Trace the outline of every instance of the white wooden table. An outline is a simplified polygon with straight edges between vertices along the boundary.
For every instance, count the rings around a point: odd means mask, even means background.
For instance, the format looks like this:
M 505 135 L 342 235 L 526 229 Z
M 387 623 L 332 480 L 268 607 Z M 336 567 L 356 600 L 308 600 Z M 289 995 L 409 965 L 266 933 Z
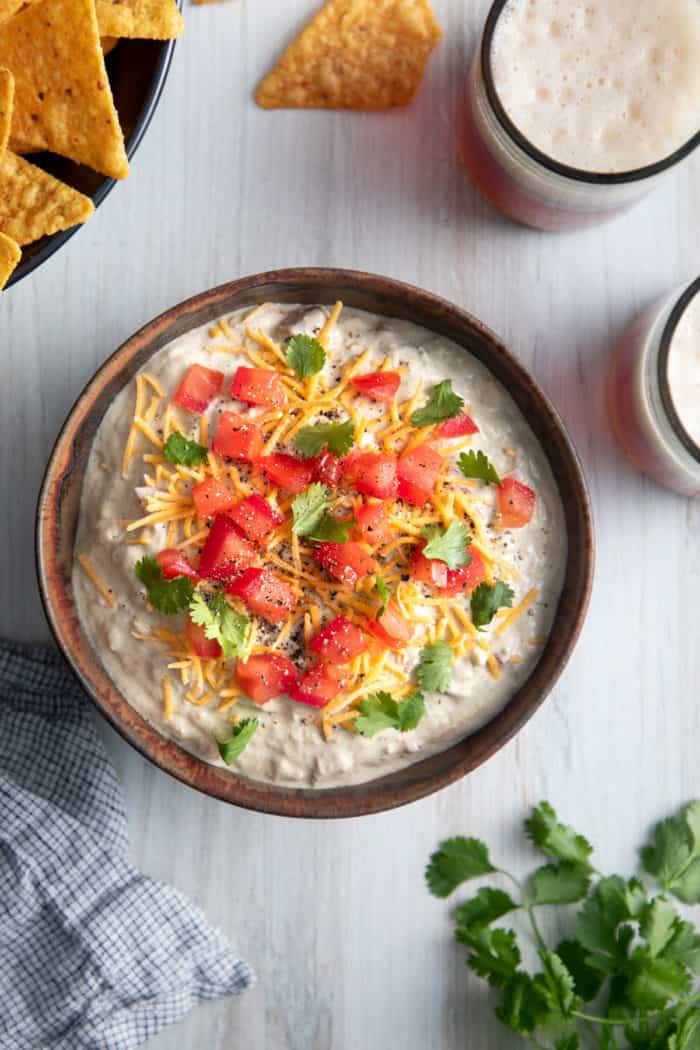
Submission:
M 554 236 L 514 228 L 493 215 L 466 180 L 456 158 L 455 116 L 466 67 L 487 0 L 435 0 L 446 35 L 413 107 L 388 114 L 263 112 L 253 105 L 251 91 L 278 51 L 316 7 L 316 0 L 240 0 L 187 11 L 187 35 L 178 43 L 166 92 L 126 184 L 117 187 L 88 226 L 39 271 L 0 299 L 2 593 L 0 634 L 29 639 L 48 635 L 34 584 L 33 521 L 36 495 L 50 445 L 76 394 L 101 362 L 126 336 L 161 310 L 198 291 L 243 274 L 288 265 L 339 265 L 393 275 L 435 291 L 469 309 L 504 336 L 559 406 L 585 464 L 595 506 L 598 541 L 597 577 L 591 609 L 578 649 L 554 694 L 514 742 L 468 779 L 420 803 L 377 817 L 334 823 L 302 823 L 247 813 L 197 795 L 153 768 L 102 725 L 102 732 L 125 784 L 136 863 L 191 895 L 238 945 L 260 974 L 258 988 L 243 998 L 204 1006 L 150 1044 L 152 1049 L 349 1050 L 400 1047 L 404 1050 L 481 1050 L 522 1045 L 501 1032 L 482 988 L 467 978 L 462 953 L 452 947 L 447 906 L 429 897 L 422 882 L 425 861 L 438 840 L 455 831 L 486 836 L 501 859 L 525 862 L 518 826 L 528 806 L 545 797 L 600 845 L 599 864 L 631 871 L 642 827 L 700 791 L 700 645 L 700 508 L 646 482 L 627 465 L 614 441 L 604 397 L 612 343 L 624 323 L 647 301 L 700 271 L 700 156 L 624 219 L 591 232 Z

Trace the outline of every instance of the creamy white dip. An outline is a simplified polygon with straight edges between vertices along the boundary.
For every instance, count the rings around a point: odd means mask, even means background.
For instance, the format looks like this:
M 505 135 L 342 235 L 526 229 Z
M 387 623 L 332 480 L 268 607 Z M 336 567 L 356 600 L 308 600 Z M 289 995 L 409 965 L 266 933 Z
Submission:
M 343 363 L 369 347 L 374 353 L 374 368 L 387 355 L 394 367 L 405 366 L 399 398 L 410 396 L 420 378 L 428 385 L 449 377 L 479 427 L 472 446 L 483 450 L 502 475 L 514 474 L 537 493 L 534 519 L 524 528 L 500 532 L 490 526 L 494 512 L 494 487 L 480 484 L 472 491 L 492 544 L 517 570 L 514 605 L 536 586 L 539 597 L 502 635 L 496 634 L 497 619 L 484 633 L 502 671 L 496 679 L 485 665 L 486 654 L 478 648 L 455 663 L 452 688 L 447 695 L 427 694 L 427 713 L 413 732 L 388 730 L 369 739 L 338 727 L 328 742 L 319 729 L 317 709 L 281 697 L 260 707 L 243 698 L 235 705 L 237 717 L 259 716 L 260 726 L 233 769 L 254 779 L 285 785 L 328 787 L 370 780 L 443 750 L 490 720 L 532 673 L 555 615 L 564 575 L 567 550 L 563 507 L 546 458 L 530 428 L 507 392 L 475 358 L 445 339 L 413 325 L 346 308 L 329 336 L 327 373 L 331 380 Z M 167 617 L 150 610 L 132 568 L 144 554 L 154 555 L 166 546 L 166 526 L 150 526 L 147 546 L 128 545 L 123 521 L 137 519 L 144 513 L 135 489 L 143 483 L 143 462 L 135 455 L 126 480 L 121 477 L 122 455 L 134 412 L 134 387 L 131 383 L 114 399 L 97 432 L 85 477 L 75 555 L 85 554 L 117 600 L 111 608 L 76 562 L 73 579 L 80 617 L 95 649 L 116 686 L 148 722 L 190 752 L 213 764 L 222 765 L 213 736 L 229 736 L 231 712 L 220 714 L 212 706 L 192 706 L 176 686 L 175 708 L 170 721 L 164 717 L 161 681 L 169 656 L 158 644 L 135 640 L 131 632 L 148 633 L 160 625 L 182 631 L 185 614 Z M 171 398 L 187 367 L 196 362 L 226 374 L 225 392 L 237 365 L 250 363 L 243 355 L 215 351 L 206 325 L 174 341 L 149 361 L 147 369 Z M 280 343 L 295 333 L 317 334 L 329 314 L 326 308 L 269 305 L 256 314 L 255 324 Z M 211 436 L 221 408 L 236 407 L 224 396 L 208 408 Z M 238 345 L 245 339 L 242 313 L 226 317 Z M 181 412 L 181 430 L 196 438 L 198 417 Z M 386 412 L 386 407 L 367 402 L 362 411 Z M 157 433 L 161 420 L 157 415 L 150 424 Z M 408 653 L 408 666 L 417 658 L 417 650 Z M 468 608 L 468 597 L 459 599 Z
M 668 360 L 668 381 L 675 409 L 684 427 L 692 439 L 700 446 L 700 293 L 697 293 L 685 309 L 677 326 L 670 345 Z

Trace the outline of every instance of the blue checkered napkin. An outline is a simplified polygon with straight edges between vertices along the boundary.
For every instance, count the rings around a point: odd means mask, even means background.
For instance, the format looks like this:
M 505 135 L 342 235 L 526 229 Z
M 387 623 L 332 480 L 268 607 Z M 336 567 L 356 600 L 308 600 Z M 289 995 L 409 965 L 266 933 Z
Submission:
M 175 890 L 138 873 L 128 862 L 126 822 L 119 783 L 88 717 L 86 700 L 60 657 L 49 649 L 0 644 L 0 1049 L 5 1050 L 128 1050 L 140 1044 L 203 1000 L 242 992 L 254 982 L 253 974 L 219 933 L 208 926 L 201 911 Z

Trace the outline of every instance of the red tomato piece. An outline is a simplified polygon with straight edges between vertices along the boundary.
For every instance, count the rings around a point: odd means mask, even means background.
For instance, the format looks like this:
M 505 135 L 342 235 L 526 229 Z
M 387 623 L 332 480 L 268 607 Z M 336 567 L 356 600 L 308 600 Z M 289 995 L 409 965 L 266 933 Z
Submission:
M 228 516 L 221 514 L 216 516 L 206 540 L 200 556 L 199 574 L 203 579 L 228 580 L 247 569 L 256 558 L 256 549 L 241 536 L 235 524 Z
M 197 516 L 202 519 L 210 518 L 217 514 L 229 510 L 236 502 L 237 497 L 225 483 L 214 477 L 210 477 L 193 487 L 192 492 Z
M 242 599 L 252 612 L 273 624 L 279 623 L 287 617 L 297 604 L 297 598 L 291 587 L 279 576 L 271 570 L 256 568 L 249 568 L 226 586 L 226 590 Z
M 257 494 L 251 494 L 239 503 L 229 512 L 229 516 L 235 523 L 245 538 L 258 545 L 280 525 L 284 520 L 283 516 L 262 497 Z
M 401 479 L 398 484 L 398 496 L 405 502 L 415 506 L 424 506 L 431 498 L 432 492 L 419 487 L 411 483 Z
M 337 617 L 323 628 L 319 632 L 309 643 L 309 648 L 318 654 L 324 662 L 332 664 L 345 664 L 367 649 L 367 642 L 361 631 L 345 617 L 341 615 Z
M 442 422 L 437 429 L 437 433 L 440 437 L 447 438 L 452 438 L 472 435 L 479 432 L 479 428 L 467 413 L 462 414 Z
M 352 541 L 340 544 L 329 542 L 317 544 L 313 553 L 315 558 L 330 575 L 349 587 L 354 587 L 360 577 L 367 575 L 374 574 L 378 571 L 376 561 L 358 544 Z
M 212 448 L 215 452 L 223 457 L 239 460 L 254 461 L 262 452 L 264 443 L 263 434 L 259 426 L 239 414 L 232 412 L 223 412 L 220 416 Z
M 424 443 L 400 455 L 397 466 L 397 473 L 399 480 L 399 493 L 402 499 L 415 505 L 422 505 L 427 502 L 434 488 L 436 480 L 444 463 L 444 458 L 428 443 Z
M 423 541 L 413 549 L 409 569 L 412 578 L 438 588 L 442 588 L 447 585 L 448 577 L 448 569 L 446 563 L 438 559 L 429 559 L 422 553 L 427 541 Z
M 380 619 L 369 620 L 366 625 L 366 629 L 384 646 L 395 649 L 400 648 L 408 643 L 413 635 L 413 629 L 409 622 L 403 617 L 394 601 L 390 601 Z
M 238 366 L 231 385 L 231 396 L 250 404 L 278 408 L 286 404 L 286 392 L 280 376 L 276 371 L 266 369 Z
M 256 464 L 274 486 L 294 494 L 300 493 L 311 483 L 313 470 L 310 461 L 303 461 L 287 454 L 279 453 L 257 459 Z
M 366 543 L 374 547 L 380 546 L 388 542 L 392 537 L 392 529 L 387 519 L 385 506 L 383 502 L 364 503 L 358 509 L 355 515 L 357 523 L 353 531 L 353 539 Z
M 498 489 L 498 524 L 504 528 L 519 528 L 530 522 L 534 512 L 536 501 L 536 496 L 533 490 L 513 477 L 508 477 L 503 479 Z
M 329 451 L 325 451 L 320 456 L 307 460 L 312 469 L 312 475 L 313 481 L 319 482 L 333 487 L 338 485 L 343 475 L 343 460 Z
M 344 677 L 341 670 L 331 665 L 320 663 L 307 670 L 297 685 L 290 688 L 289 693 L 290 697 L 297 702 L 304 703 L 317 707 L 325 707 L 328 702 L 336 697 L 343 687 L 344 683 Z
M 221 393 L 225 375 L 220 371 L 207 368 L 198 364 L 193 364 L 189 369 L 181 381 L 173 398 L 174 403 L 191 412 L 203 413 L 214 398 Z
M 388 454 L 361 451 L 356 454 L 346 458 L 345 467 L 345 475 L 359 493 L 383 500 L 395 498 L 398 490 L 397 471 L 397 458 Z
M 401 380 L 400 373 L 387 371 L 354 376 L 351 381 L 352 385 L 373 400 L 389 404 L 394 398 L 399 388 Z
M 210 639 L 206 637 L 205 628 L 196 624 L 188 618 L 185 628 L 185 633 L 193 648 L 197 656 L 203 659 L 216 659 L 221 656 L 222 652 L 219 642 L 215 639 Z
M 156 559 L 160 565 L 165 579 L 172 579 L 180 576 L 184 576 L 193 579 L 198 578 L 198 573 L 183 553 L 179 550 L 168 548 L 163 550 L 156 555 Z
M 238 660 L 235 673 L 236 681 L 247 697 L 256 703 L 262 705 L 272 698 L 286 694 L 297 683 L 298 675 L 295 665 L 286 657 L 278 653 L 270 652 L 251 655 L 247 661 Z
M 454 570 L 447 569 L 447 582 L 439 587 L 442 594 L 453 595 L 463 590 L 471 590 L 483 581 L 485 574 L 485 564 L 477 551 L 470 550 L 471 559 L 469 564 Z

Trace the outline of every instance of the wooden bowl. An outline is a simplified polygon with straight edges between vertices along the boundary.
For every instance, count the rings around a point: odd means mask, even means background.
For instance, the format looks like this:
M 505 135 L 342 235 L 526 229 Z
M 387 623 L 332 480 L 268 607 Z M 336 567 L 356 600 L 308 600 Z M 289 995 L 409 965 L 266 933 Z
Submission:
M 580 463 L 558 415 L 534 380 L 491 331 L 463 310 L 432 294 L 388 278 L 337 269 L 289 269 L 247 277 L 203 293 L 171 309 L 142 328 L 106 361 L 79 397 L 60 434 L 50 458 L 39 499 L 36 537 L 39 584 L 48 620 L 58 644 L 84 688 L 119 733 L 151 761 L 181 781 L 209 795 L 251 809 L 287 816 L 323 818 L 353 816 L 383 811 L 426 796 L 472 771 L 510 740 L 540 706 L 563 670 L 579 635 L 589 601 L 594 565 L 594 542 L 590 500 Z M 226 313 L 268 301 L 331 304 L 339 298 L 350 307 L 413 322 L 458 344 L 478 358 L 511 394 L 546 452 L 567 517 L 568 553 L 565 580 L 552 630 L 532 675 L 488 724 L 443 752 L 363 784 L 327 789 L 281 787 L 253 780 L 195 758 L 146 722 L 110 680 L 79 621 L 72 586 L 73 551 L 83 480 L 93 440 L 105 412 L 117 394 L 158 350 L 177 337 Z

